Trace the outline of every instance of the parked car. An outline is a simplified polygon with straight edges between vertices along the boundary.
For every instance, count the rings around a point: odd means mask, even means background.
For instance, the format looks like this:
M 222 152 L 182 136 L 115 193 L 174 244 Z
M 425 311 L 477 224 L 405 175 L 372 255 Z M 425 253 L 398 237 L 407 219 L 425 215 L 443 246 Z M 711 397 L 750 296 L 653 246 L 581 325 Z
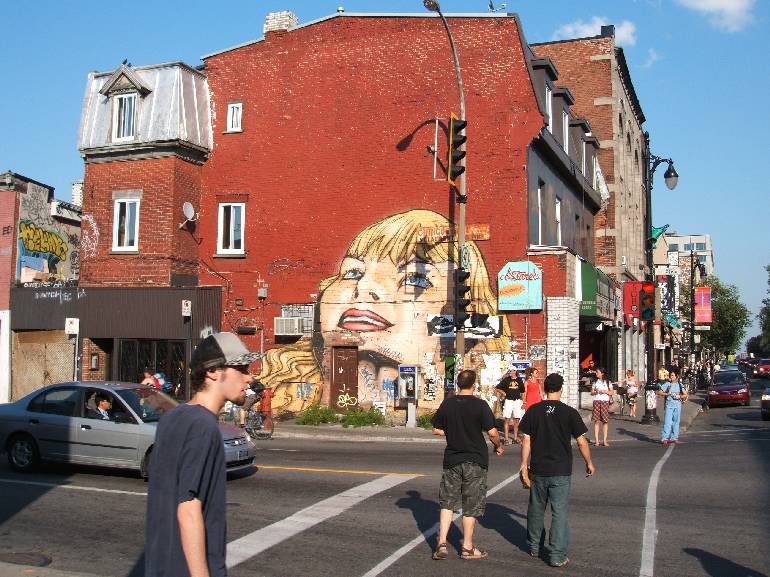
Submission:
M 743 373 L 737 370 L 725 371 L 721 370 L 713 376 L 712 382 L 707 391 L 707 403 L 710 408 L 717 405 L 742 404 L 748 406 L 751 400 L 751 394 L 749 385 Z
M 762 420 L 766 421 L 770 420 L 770 386 L 766 387 L 761 396 L 761 414 Z
M 755 375 L 761 378 L 770 378 L 770 359 L 764 358 L 765 359 L 760 359 L 756 366 L 756 370 Z
M 137 384 L 97 381 L 60 383 L 42 388 L 13 403 L 0 405 L 0 450 L 7 453 L 10 465 L 18 471 L 31 471 L 41 460 L 138 470 L 142 476 L 147 477 L 157 424 L 162 415 L 177 406 L 177 402 L 162 392 L 151 387 Z M 228 424 L 220 423 L 228 472 L 244 469 L 252 466 L 256 455 L 255 445 L 244 431 Z M 108 420 L 99 417 L 96 403 L 99 396 L 105 396 L 112 404 L 106 409 Z

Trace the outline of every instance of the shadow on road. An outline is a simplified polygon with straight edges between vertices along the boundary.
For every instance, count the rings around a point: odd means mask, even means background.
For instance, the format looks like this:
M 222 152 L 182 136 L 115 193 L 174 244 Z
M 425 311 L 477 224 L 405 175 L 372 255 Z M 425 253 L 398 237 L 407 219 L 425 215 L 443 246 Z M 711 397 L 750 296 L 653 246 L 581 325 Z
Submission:
M 644 434 L 626 429 L 621 427 L 617 429 L 618 434 L 622 436 L 628 436 L 640 441 L 645 442 L 656 444 L 658 443 L 657 437 L 654 438 Z
M 439 506 L 437 502 L 422 498 L 420 491 L 410 490 L 406 492 L 407 497 L 397 500 L 396 505 L 400 508 L 409 509 L 413 516 L 418 529 L 423 534 L 431 530 L 438 523 L 439 517 Z M 459 551 L 461 547 L 462 538 L 461 532 L 453 522 L 446 540 Z M 426 541 L 433 550 L 437 544 L 437 531 L 431 535 L 426 537 Z
M 767 573 L 761 573 L 719 556 L 697 548 L 684 548 L 683 551 L 699 560 L 704 570 L 711 577 L 768 577 Z
M 530 552 L 526 542 L 527 534 L 526 525 L 518 521 L 517 518 L 526 520 L 526 514 L 522 514 L 507 507 L 493 503 L 488 503 L 486 507 L 485 515 L 479 520 L 479 524 L 484 528 L 497 531 L 500 535 L 510 543 L 524 552 Z

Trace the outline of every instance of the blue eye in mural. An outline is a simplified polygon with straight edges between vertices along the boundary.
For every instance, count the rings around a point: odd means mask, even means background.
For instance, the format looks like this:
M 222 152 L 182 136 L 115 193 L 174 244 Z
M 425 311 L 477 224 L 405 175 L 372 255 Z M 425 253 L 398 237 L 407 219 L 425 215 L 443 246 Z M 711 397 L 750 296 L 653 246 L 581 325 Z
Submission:
M 342 278 L 346 280 L 359 280 L 363 277 L 364 273 L 361 269 L 354 268 L 348 270 L 344 273 Z
M 405 275 L 403 283 L 406 286 L 412 286 L 424 289 L 432 288 L 433 284 L 430 282 L 425 274 L 418 272 L 410 272 Z

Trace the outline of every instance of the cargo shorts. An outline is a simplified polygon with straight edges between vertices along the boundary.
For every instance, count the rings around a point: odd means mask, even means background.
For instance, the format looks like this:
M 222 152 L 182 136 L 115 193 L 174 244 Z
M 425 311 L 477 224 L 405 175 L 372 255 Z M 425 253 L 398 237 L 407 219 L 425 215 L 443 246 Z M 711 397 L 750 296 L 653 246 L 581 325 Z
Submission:
M 464 462 L 443 470 L 439 491 L 439 500 L 440 508 L 458 512 L 462 507 L 462 515 L 466 517 L 480 517 L 484 515 L 486 502 L 487 484 L 487 470 L 475 462 Z

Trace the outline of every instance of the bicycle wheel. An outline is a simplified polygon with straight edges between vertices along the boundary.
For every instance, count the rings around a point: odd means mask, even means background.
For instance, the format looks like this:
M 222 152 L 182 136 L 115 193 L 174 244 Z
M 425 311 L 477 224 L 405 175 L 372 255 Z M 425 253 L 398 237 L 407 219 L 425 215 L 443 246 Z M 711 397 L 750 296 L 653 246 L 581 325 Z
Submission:
M 255 436 L 260 439 L 269 439 L 272 437 L 274 430 L 274 425 L 272 416 L 266 415 L 262 415 L 262 427 L 255 431 Z

